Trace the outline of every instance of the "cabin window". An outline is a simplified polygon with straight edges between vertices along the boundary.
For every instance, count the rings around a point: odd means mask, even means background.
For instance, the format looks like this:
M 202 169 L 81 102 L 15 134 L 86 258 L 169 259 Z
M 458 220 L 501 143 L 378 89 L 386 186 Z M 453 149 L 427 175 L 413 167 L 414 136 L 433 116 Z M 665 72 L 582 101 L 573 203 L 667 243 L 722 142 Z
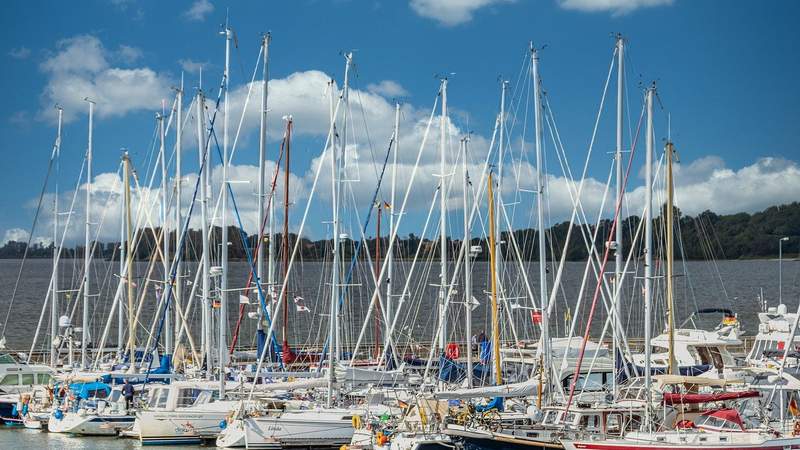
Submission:
M 50 383 L 51 379 L 51 378 L 50 374 L 44 373 L 40 373 L 38 374 L 37 375 L 37 384 L 46 385 Z
M 169 393 L 167 389 L 156 389 L 151 396 L 148 405 L 151 408 L 165 408 L 167 404 L 167 399 Z
M 16 364 L 14 357 L 9 354 L 0 354 L 0 364 Z
M 34 379 L 34 374 L 32 373 L 24 373 L 22 374 L 21 375 L 21 384 L 24 385 L 31 385 L 35 384 Z
M 6 375 L 1 379 L 0 380 L 0 385 L 18 385 L 19 383 L 19 375 L 17 374 L 12 374 L 10 375 Z
M 600 372 L 595 373 L 580 374 L 576 383 L 576 390 L 588 392 L 595 392 L 602 391 L 606 382 L 606 373 Z M 570 390 L 573 378 L 574 375 L 570 375 L 563 380 L 562 384 L 566 390 Z
M 187 389 L 181 389 L 180 388 L 176 406 L 179 407 L 185 407 L 193 405 L 197 398 L 201 392 L 201 390 L 193 388 Z

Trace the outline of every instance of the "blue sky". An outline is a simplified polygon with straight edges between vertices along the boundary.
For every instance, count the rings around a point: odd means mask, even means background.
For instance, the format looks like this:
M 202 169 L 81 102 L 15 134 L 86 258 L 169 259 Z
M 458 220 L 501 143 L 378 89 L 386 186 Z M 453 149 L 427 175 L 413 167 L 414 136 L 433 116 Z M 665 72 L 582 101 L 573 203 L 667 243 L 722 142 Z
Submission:
M 116 172 L 121 148 L 129 148 L 135 159 L 143 160 L 150 144 L 161 95 L 171 104 L 170 86 L 177 86 L 183 69 L 188 93 L 195 92 L 198 65 L 204 65 L 206 90 L 218 83 L 223 64 L 224 40 L 217 34 L 227 8 L 240 45 L 232 54 L 232 93 L 250 78 L 258 51 L 260 33 L 270 31 L 273 37 L 270 59 L 272 79 L 295 79 L 295 87 L 316 98 L 324 95 L 315 84 L 302 85 L 316 70 L 342 80 L 344 50 L 354 49 L 357 67 L 352 87 L 388 103 L 400 95 L 410 120 L 428 114 L 438 89 L 437 74 L 453 73 L 448 94 L 454 126 L 488 139 L 497 113 L 499 92 L 498 76 L 516 80 L 530 39 L 543 46 L 541 73 L 574 169 L 582 166 L 614 44 L 612 34 L 622 32 L 628 40 L 628 96 L 634 125 L 641 105 L 639 84 L 657 80 L 663 107 L 657 120 L 658 136 L 665 136 L 667 110 L 682 162 L 685 208 L 689 213 L 708 208 L 722 212 L 749 211 L 800 198 L 800 126 L 800 86 L 797 82 L 800 63 L 795 47 L 799 39 L 800 4 L 793 2 L 626 0 L 405 0 L 387 1 L 307 0 L 272 2 L 90 0 L 77 2 L 4 2 L 0 32 L 6 107 L 0 120 L 0 159 L 5 170 L 0 183 L 0 236 L 12 237 L 31 227 L 34 202 L 40 191 L 55 132 L 51 104 L 59 100 L 67 109 L 60 180 L 63 190 L 73 189 L 86 140 L 86 110 L 78 99 L 101 91 L 108 103 L 99 105 L 95 131 L 95 173 Z M 276 131 L 283 113 L 295 114 L 298 134 L 292 171 L 306 188 L 324 137 L 303 104 L 287 103 L 298 111 L 272 111 Z M 257 153 L 256 122 L 248 120 L 235 164 L 253 165 Z M 596 150 L 601 155 L 613 148 L 613 108 L 605 108 Z M 604 155 L 591 163 L 589 175 L 604 185 L 609 165 Z M 389 135 L 378 125 L 369 124 L 376 153 L 382 153 Z M 323 235 L 323 213 L 311 216 L 310 234 Z M 424 218 L 416 212 L 407 221 L 416 227 Z M 276 152 L 278 133 L 273 132 L 270 152 Z M 553 159 L 547 172 L 561 175 Z M 551 220 L 563 219 L 564 213 L 552 213 Z M 34 235 L 50 235 L 45 227 Z M 184 172 L 197 170 L 190 162 Z M 631 190 L 642 183 L 633 179 Z

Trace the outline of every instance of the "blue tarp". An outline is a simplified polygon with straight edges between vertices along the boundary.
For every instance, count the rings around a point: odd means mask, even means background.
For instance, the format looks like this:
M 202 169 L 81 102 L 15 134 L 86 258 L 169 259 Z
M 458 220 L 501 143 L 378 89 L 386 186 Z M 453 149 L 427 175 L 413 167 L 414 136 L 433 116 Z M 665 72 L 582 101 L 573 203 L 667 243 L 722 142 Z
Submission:
M 500 412 L 502 412 L 504 407 L 503 397 L 494 397 L 490 402 L 485 405 L 479 405 L 481 404 L 475 406 L 475 412 L 481 413 L 495 409 Z
M 111 388 L 108 384 L 100 382 L 89 382 L 85 383 L 76 383 L 70 384 L 70 389 L 77 397 L 83 399 L 96 398 L 104 398 L 111 394 Z

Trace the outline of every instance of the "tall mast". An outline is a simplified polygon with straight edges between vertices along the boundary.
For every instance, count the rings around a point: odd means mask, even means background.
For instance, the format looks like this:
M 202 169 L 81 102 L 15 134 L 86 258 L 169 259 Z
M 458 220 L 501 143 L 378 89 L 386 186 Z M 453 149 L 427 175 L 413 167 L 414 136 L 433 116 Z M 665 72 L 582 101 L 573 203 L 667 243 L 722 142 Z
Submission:
M 668 329 L 669 374 L 677 374 L 677 369 L 674 348 L 674 316 L 673 281 L 673 208 L 674 201 L 673 170 L 674 147 L 671 141 L 667 141 L 666 145 L 667 173 L 667 181 L 666 236 L 666 297 Z
M 284 277 L 288 277 L 289 259 L 289 192 L 290 170 L 290 157 L 291 137 L 292 119 L 290 115 L 287 122 L 285 138 L 285 145 L 284 188 L 284 217 L 283 226 L 282 245 L 283 271 Z M 286 348 L 288 343 L 288 289 L 283 289 L 282 310 L 283 308 L 283 325 L 282 332 L 284 348 Z
M 331 155 L 332 171 L 332 207 L 333 219 L 332 223 L 333 239 L 333 256 L 331 290 L 329 333 L 328 339 L 329 345 L 329 359 L 328 386 L 326 403 L 328 407 L 332 406 L 335 377 L 335 363 L 340 351 L 339 332 L 339 300 L 341 279 L 340 274 L 340 224 L 339 211 L 341 183 L 340 176 L 341 166 L 345 157 L 347 121 L 349 77 L 349 73 L 353 59 L 352 53 L 347 53 L 345 57 L 346 61 L 342 93 L 341 94 L 344 105 L 344 115 L 342 131 L 343 138 L 340 155 L 337 159 L 335 139 L 330 140 L 333 145 Z M 335 122 L 336 116 L 330 119 Z
M 467 388 L 471 388 L 473 384 L 473 366 L 472 351 L 470 347 L 471 343 L 472 317 L 472 289 L 470 252 L 471 246 L 471 239 L 469 215 L 469 186 L 468 157 L 467 146 L 468 138 L 465 137 L 461 139 L 463 178 L 462 182 L 463 192 L 463 220 L 464 224 L 463 239 L 463 244 L 464 290 L 465 316 L 465 327 L 464 334 L 467 345 L 466 357 L 467 361 Z
M 259 241 L 257 245 L 257 283 L 263 283 L 266 274 L 264 273 L 265 259 L 264 238 L 261 234 L 261 227 L 264 222 L 266 191 L 266 155 L 268 82 L 268 59 L 269 53 L 270 33 L 263 35 L 262 44 L 264 55 L 264 60 L 262 76 L 262 93 L 259 138 L 259 168 L 258 191 L 258 206 L 257 210 L 258 214 L 258 237 Z M 257 330 L 263 330 L 262 317 L 262 308 L 258 307 L 258 311 Z M 269 235 L 270 259 L 270 275 L 272 272 L 272 234 Z M 272 281 L 270 278 L 268 289 L 272 289 Z M 272 221 L 272 217 L 270 213 L 270 225 Z M 270 301 L 267 305 L 271 305 Z
M 650 399 L 652 378 L 651 377 L 651 356 L 652 350 L 650 344 L 652 332 L 651 328 L 652 314 L 652 268 L 653 262 L 652 245 L 652 158 L 654 142 L 653 129 L 653 96 L 655 87 L 653 86 L 646 91 L 646 105 L 647 109 L 646 138 L 645 195 L 645 235 L 644 250 L 645 256 L 644 279 L 644 316 L 645 320 L 644 331 L 645 353 L 645 391 L 647 396 L 645 404 L 650 408 Z M 645 414 L 645 424 L 648 432 L 650 425 L 649 414 Z
M 84 264 L 82 325 L 81 340 L 81 369 L 88 369 L 87 351 L 89 332 L 89 313 L 90 283 L 91 279 L 90 274 L 91 252 L 91 210 L 92 188 L 92 169 L 93 147 L 93 121 L 94 107 L 95 103 L 87 98 L 86 100 L 89 104 L 88 139 L 87 152 L 86 156 L 87 160 L 87 175 L 86 196 L 85 239 Z
M 119 275 L 121 281 L 125 281 L 124 277 L 127 270 L 132 270 L 132 266 L 126 269 L 127 255 L 127 233 L 126 228 L 127 224 L 125 217 L 126 206 L 123 200 L 120 210 L 120 228 L 119 265 Z M 126 318 L 126 307 L 123 303 L 126 294 L 123 290 L 120 300 L 117 316 L 117 355 L 121 360 L 125 354 L 126 345 L 124 341 L 125 324 Z
M 225 59 L 224 80 L 225 84 L 224 103 L 223 132 L 222 184 L 221 227 L 222 240 L 221 258 L 222 270 L 220 292 L 218 353 L 219 361 L 219 388 L 220 398 L 224 398 L 225 388 L 225 367 L 227 360 L 227 310 L 228 268 L 228 229 L 227 222 L 228 180 L 227 174 L 228 170 L 228 137 L 229 109 L 230 45 L 233 33 L 226 22 L 224 33 L 226 42 L 225 51 Z
M 488 179 L 489 223 L 490 276 L 491 294 L 491 310 L 492 332 L 493 370 L 496 385 L 502 385 L 502 380 L 501 363 L 500 358 L 499 319 L 497 295 L 497 275 L 495 269 L 496 256 L 495 235 L 495 227 L 494 216 L 495 212 L 493 180 L 493 174 L 490 172 Z
M 400 103 L 396 102 L 395 106 L 394 139 L 390 197 L 389 220 L 390 237 L 394 229 L 394 214 L 396 187 L 397 157 L 399 152 L 399 132 L 400 110 Z M 392 245 L 389 245 L 386 252 L 387 275 L 386 278 L 386 317 L 391 318 L 386 324 L 385 337 L 386 342 L 384 347 L 388 348 L 389 342 L 389 333 L 391 325 L 391 319 L 393 317 L 392 298 L 393 268 L 393 257 L 394 249 Z
M 58 202 L 59 192 L 58 182 L 60 173 L 60 154 L 62 135 L 62 125 L 63 109 L 57 105 L 58 117 L 57 134 L 55 152 L 55 165 L 56 169 L 55 184 L 55 192 L 53 206 L 53 280 L 51 288 L 51 307 L 50 360 L 50 364 L 53 368 L 57 363 L 57 357 L 56 338 L 58 334 L 58 314 L 59 308 L 58 304 L 59 300 L 58 294 L 59 286 L 59 259 L 60 255 L 59 220 Z
M 539 59 L 536 48 L 531 44 L 532 69 L 533 73 L 535 136 L 536 164 L 537 168 L 537 227 L 539 267 L 539 275 L 540 297 L 542 305 L 541 322 L 541 337 L 542 373 L 549 376 L 550 361 L 550 347 L 548 309 L 549 298 L 547 293 L 545 232 L 544 217 L 544 198 L 545 194 L 542 150 L 541 146 L 542 136 L 541 93 L 538 66 Z M 546 376 L 545 381 L 550 377 Z
M 374 271 L 376 280 L 379 279 L 381 270 L 381 226 L 382 206 L 380 198 L 377 207 L 376 235 Z M 381 352 L 380 337 L 381 329 L 381 325 L 380 321 L 381 317 L 381 312 L 380 303 L 376 303 L 375 314 L 375 355 L 376 359 L 380 358 Z
M 622 168 L 623 136 L 623 95 L 624 73 L 624 38 L 618 34 L 616 42 L 618 62 L 617 73 L 617 99 L 615 163 L 616 175 L 616 204 L 619 205 L 624 194 L 623 189 L 623 172 Z M 621 213 L 622 209 L 620 205 L 618 223 L 615 232 L 615 242 L 616 246 L 615 253 L 614 284 L 615 311 L 614 326 L 614 356 L 616 362 L 619 352 L 620 342 L 618 342 L 619 331 L 622 326 L 621 316 L 622 310 L 622 295 L 623 241 L 623 231 Z M 613 385 L 616 390 L 616 378 Z
M 206 146 L 204 128 L 204 108 L 205 98 L 200 88 L 197 93 L 196 112 L 197 133 L 199 166 L 203 168 L 200 175 L 203 179 L 201 181 L 201 225 L 202 247 L 202 287 L 201 296 L 202 302 L 203 346 L 207 367 L 206 376 L 210 378 L 213 359 L 211 326 L 212 328 L 211 311 L 209 302 L 210 284 L 210 258 L 208 216 L 208 203 L 210 196 L 210 183 L 208 157 L 206 153 Z
M 494 263 L 496 276 L 501 280 L 503 275 L 502 268 L 502 225 L 503 191 L 504 165 L 505 131 L 505 104 L 507 85 L 507 81 L 501 80 L 501 97 L 499 119 L 499 133 L 497 179 L 497 187 L 494 216 L 495 218 L 495 232 L 501 237 L 495 240 L 495 253 L 496 257 Z M 500 283 L 499 289 L 502 296 L 502 283 Z
M 180 315 L 180 305 L 182 298 L 183 265 L 184 249 L 181 245 L 180 240 L 180 229 L 183 222 L 182 215 L 182 139 L 183 113 L 182 109 L 184 82 L 182 74 L 180 87 L 177 92 L 176 131 L 176 155 L 175 178 L 175 226 L 176 230 L 175 237 L 175 250 L 177 258 L 177 267 L 175 280 L 174 295 L 174 318 L 175 332 L 174 342 L 177 351 L 181 330 L 182 319 Z
M 447 257 L 448 257 L 446 232 L 447 232 L 446 222 L 447 218 L 446 203 L 446 190 L 445 175 L 447 170 L 446 153 L 447 117 L 447 78 L 443 78 L 441 82 L 441 87 L 442 107 L 440 119 L 440 184 L 439 188 L 440 206 L 440 263 L 439 300 L 438 308 L 439 322 L 441 328 L 439 336 L 439 348 L 444 350 L 447 340 L 447 322 L 445 305 L 447 293 Z
M 131 172 L 129 155 L 126 151 L 123 155 L 124 173 L 124 194 L 126 233 L 126 252 L 127 266 L 126 279 L 128 311 L 128 329 L 129 373 L 134 373 L 136 370 L 135 360 L 136 344 L 135 340 L 136 336 L 134 303 L 133 262 L 132 227 L 131 212 L 131 206 L 132 200 L 131 195 L 130 178 Z
M 163 285 L 160 291 L 161 293 L 160 300 L 166 302 L 165 295 L 167 289 L 167 285 L 170 281 L 170 255 L 168 217 L 168 174 L 165 144 L 164 103 L 162 99 L 162 112 L 157 118 L 159 122 L 159 139 L 160 145 L 159 150 L 161 162 L 161 219 L 163 278 Z M 173 346 L 170 320 L 170 311 L 167 305 L 164 314 L 164 327 L 167 331 L 164 335 L 164 351 L 166 356 L 172 355 L 172 346 Z

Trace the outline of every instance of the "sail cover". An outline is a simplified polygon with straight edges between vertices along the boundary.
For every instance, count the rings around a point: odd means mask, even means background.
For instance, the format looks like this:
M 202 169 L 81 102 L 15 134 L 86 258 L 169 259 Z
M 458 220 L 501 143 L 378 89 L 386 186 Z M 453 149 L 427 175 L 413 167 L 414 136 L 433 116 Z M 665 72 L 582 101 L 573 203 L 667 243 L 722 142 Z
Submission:
M 535 395 L 537 393 L 538 383 L 537 379 L 533 378 L 523 382 L 508 384 L 456 390 L 437 392 L 434 396 L 440 399 L 461 399 L 491 397 L 501 397 L 505 398 L 512 397 L 522 397 Z
M 662 402 L 666 405 L 687 404 L 696 404 L 732 400 L 747 398 L 753 398 L 761 396 L 758 391 L 750 390 L 749 391 L 731 392 L 724 392 L 703 394 L 677 393 L 664 393 Z

